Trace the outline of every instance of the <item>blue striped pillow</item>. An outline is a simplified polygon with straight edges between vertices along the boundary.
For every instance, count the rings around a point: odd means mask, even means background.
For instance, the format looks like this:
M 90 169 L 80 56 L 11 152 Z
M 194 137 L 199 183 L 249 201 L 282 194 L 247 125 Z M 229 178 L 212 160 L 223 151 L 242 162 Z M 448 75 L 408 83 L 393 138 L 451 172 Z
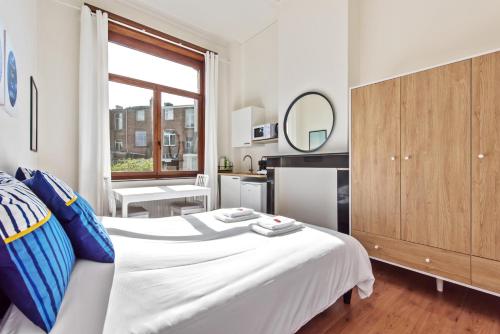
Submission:
M 35 171 L 34 169 L 27 168 L 23 167 L 19 167 L 16 172 L 15 177 L 17 180 L 22 181 L 23 181 L 32 177 Z
M 66 291 L 75 260 L 74 254 L 70 241 L 63 230 L 57 219 L 31 190 L 22 183 L 1 172 L 0 177 L 0 235 L 2 239 L 0 243 L 0 288 L 25 316 L 48 333 L 55 323 L 59 309 Z
M 114 249 L 110 238 L 105 229 L 99 221 L 89 203 L 62 181 L 47 173 L 39 171 L 36 171 L 31 178 L 24 181 L 33 191 L 54 213 L 61 223 L 72 244 L 77 257 L 98 262 L 110 263 L 114 262 Z

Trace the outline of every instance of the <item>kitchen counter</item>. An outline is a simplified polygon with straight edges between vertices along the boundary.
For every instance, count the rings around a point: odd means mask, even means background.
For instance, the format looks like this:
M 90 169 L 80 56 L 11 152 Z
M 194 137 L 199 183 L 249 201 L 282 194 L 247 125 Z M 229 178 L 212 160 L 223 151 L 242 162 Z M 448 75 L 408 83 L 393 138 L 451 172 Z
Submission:
M 263 175 L 252 173 L 254 174 L 246 173 L 239 173 L 235 172 L 227 173 L 220 173 L 219 171 L 218 175 L 234 176 L 247 177 L 259 178 L 266 179 L 267 177 L 267 175 Z

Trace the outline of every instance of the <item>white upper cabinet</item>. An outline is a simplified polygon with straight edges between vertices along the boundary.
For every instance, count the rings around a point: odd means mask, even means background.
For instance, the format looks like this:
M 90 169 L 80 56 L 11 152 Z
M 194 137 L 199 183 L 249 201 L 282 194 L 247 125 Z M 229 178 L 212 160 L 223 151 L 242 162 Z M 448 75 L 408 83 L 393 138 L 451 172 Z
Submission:
M 252 126 L 262 124 L 264 121 L 264 109 L 262 108 L 252 106 L 233 111 L 232 116 L 231 130 L 232 134 L 232 147 L 236 148 L 239 147 L 247 147 L 251 146 L 252 142 Z

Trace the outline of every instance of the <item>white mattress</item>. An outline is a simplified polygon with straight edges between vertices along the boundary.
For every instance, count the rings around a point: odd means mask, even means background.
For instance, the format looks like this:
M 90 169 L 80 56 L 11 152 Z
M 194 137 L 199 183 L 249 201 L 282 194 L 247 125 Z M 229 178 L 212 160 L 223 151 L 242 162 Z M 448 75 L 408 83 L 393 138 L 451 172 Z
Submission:
M 93 274 L 83 272 L 89 268 L 89 262 L 79 261 L 76 267 L 55 328 L 52 333 L 92 334 L 101 332 L 100 327 L 104 321 L 103 333 L 242 333 L 293 333 L 313 317 L 328 307 L 347 291 L 356 285 L 361 298 L 371 295 L 374 280 L 369 259 L 363 247 L 354 238 L 330 230 L 307 225 L 303 230 L 283 236 L 268 238 L 250 232 L 248 222 L 225 224 L 214 219 L 210 212 L 189 217 L 187 221 L 180 217 L 149 219 L 104 218 L 103 222 L 110 232 L 116 250 L 116 266 L 106 314 L 103 305 L 109 285 L 102 283 L 102 278 L 93 279 Z M 6 316 L 0 333 L 18 333 L 37 334 L 42 332 L 13 307 Z M 93 289 L 84 286 L 91 280 Z
M 58 334 L 82 334 L 101 333 L 103 328 L 114 274 L 114 264 L 107 264 L 99 263 L 83 260 L 78 260 L 73 271 L 56 323 L 51 333 Z M 36 326 L 21 313 L 15 306 L 11 306 L 0 324 L 0 334 L 40 334 L 45 332 Z

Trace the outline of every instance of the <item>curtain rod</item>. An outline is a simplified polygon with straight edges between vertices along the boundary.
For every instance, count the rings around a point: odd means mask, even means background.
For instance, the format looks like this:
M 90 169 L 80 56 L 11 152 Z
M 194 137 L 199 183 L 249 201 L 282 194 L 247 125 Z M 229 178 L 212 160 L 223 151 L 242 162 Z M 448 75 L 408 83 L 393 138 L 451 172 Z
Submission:
M 109 21 L 127 28 L 141 33 L 155 38 L 183 48 L 199 54 L 204 55 L 205 53 L 201 51 L 182 44 L 182 43 L 175 42 L 162 37 L 148 32 L 142 29 L 137 28 L 126 24 L 120 21 L 112 19 L 108 17 L 108 21 Z
M 99 10 L 108 14 L 108 20 L 115 23 L 119 24 L 125 27 L 144 34 L 160 39 L 164 41 L 189 50 L 200 54 L 204 54 L 208 51 L 217 54 L 216 52 L 203 48 L 191 43 L 178 38 L 157 30 L 144 25 L 133 21 L 126 18 L 87 3 L 84 3 L 85 6 L 89 7 L 92 12 Z
M 120 21 L 109 18 L 108 19 L 108 20 L 114 23 L 135 31 L 136 31 L 163 41 L 183 48 L 202 55 L 205 55 L 205 53 L 199 50 L 192 48 L 181 43 L 178 43 L 167 39 L 149 32 L 126 24 Z M 217 55 L 219 55 L 219 61 L 223 63 L 230 64 L 229 60 L 225 58 L 222 58 L 218 53 L 213 51 L 207 50 L 208 51 L 212 52 Z M 93 16 L 94 15 L 96 14 L 92 12 Z
M 109 21 L 145 34 L 150 36 L 178 46 L 200 54 L 204 54 L 207 51 L 214 52 L 212 53 L 218 54 L 217 52 L 211 51 L 207 49 L 202 49 L 206 51 L 205 52 L 194 48 L 189 47 L 181 42 L 177 42 L 157 35 L 158 34 L 151 33 L 144 29 L 140 29 L 115 19 L 108 18 Z M 61 5 L 80 11 L 81 7 L 76 6 L 61 0 L 51 0 Z M 88 6 L 91 10 L 91 14 L 95 15 L 94 10 L 100 10 L 114 16 L 119 17 L 118 15 L 109 12 L 88 4 L 84 2 L 84 5 Z M 219 61 L 224 62 L 222 63 L 230 64 L 229 59 L 221 58 L 219 54 Z

